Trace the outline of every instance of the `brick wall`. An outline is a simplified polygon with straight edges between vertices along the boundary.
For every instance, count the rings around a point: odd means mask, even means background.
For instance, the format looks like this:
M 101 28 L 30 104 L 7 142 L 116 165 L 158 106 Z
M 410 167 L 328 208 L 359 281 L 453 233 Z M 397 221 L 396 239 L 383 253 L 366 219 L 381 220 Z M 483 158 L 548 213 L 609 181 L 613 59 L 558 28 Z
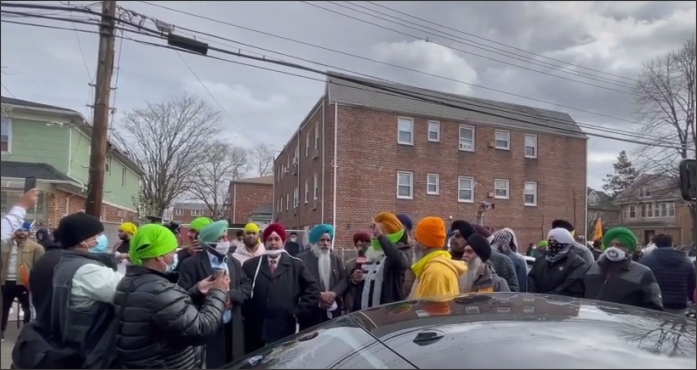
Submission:
M 230 189 L 230 198 L 232 202 L 230 209 L 230 221 L 233 223 L 246 223 L 251 213 L 257 208 L 266 203 L 273 203 L 273 183 L 264 184 L 256 183 L 250 183 L 239 181 L 231 184 Z
M 47 204 L 47 213 L 49 226 L 56 227 L 61 218 L 67 214 L 84 211 L 85 205 L 85 198 L 81 196 L 75 195 L 59 190 L 51 194 Z M 104 204 L 102 206 L 102 222 L 119 223 L 136 220 L 136 214 L 130 211 Z

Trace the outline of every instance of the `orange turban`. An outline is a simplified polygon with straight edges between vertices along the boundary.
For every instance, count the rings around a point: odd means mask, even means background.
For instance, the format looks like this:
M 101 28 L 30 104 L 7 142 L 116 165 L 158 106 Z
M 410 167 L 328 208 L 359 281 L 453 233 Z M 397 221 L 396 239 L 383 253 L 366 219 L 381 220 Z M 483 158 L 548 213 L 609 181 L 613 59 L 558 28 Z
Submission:
M 436 217 L 426 217 L 419 221 L 415 230 L 415 237 L 417 242 L 423 246 L 429 248 L 442 248 L 445 246 L 446 238 L 446 228 L 443 219 Z
M 394 234 L 404 229 L 403 225 L 396 215 L 390 212 L 382 212 L 374 217 L 374 222 L 380 225 L 384 233 L 389 235 Z

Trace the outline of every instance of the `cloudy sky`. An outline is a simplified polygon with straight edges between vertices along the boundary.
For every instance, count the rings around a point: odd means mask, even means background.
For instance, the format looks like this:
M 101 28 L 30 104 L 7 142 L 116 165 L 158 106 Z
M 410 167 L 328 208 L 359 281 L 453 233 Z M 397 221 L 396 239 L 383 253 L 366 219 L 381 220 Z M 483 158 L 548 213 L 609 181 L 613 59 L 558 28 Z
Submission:
M 120 6 L 134 12 L 130 19 L 138 21 L 137 13 L 173 25 L 182 35 L 194 35 L 216 47 L 293 62 L 321 69 L 342 69 L 417 86 L 569 112 L 590 133 L 625 137 L 639 128 L 632 115 L 634 95 L 630 92 L 644 61 L 677 48 L 695 33 L 695 2 L 312 2 L 155 2 L 173 11 L 138 1 L 121 1 Z M 181 93 L 196 94 L 221 111 L 226 133 L 246 147 L 265 143 L 279 151 L 321 94 L 323 76 L 270 66 L 309 77 L 303 78 L 214 59 L 182 54 L 186 64 L 175 51 L 126 41 L 117 43 L 118 83 L 116 93 L 117 121 L 125 111 Z M 96 34 L 77 32 L 72 28 L 94 30 L 94 26 L 7 16 L 3 7 L 2 39 L 3 95 L 71 108 L 90 115 L 86 105 L 92 96 L 88 84 L 95 73 L 98 40 Z M 612 171 L 612 163 L 620 149 L 634 150 L 633 144 L 592 137 L 589 149 L 589 186 L 600 186 L 603 175 Z M 5 20 L 67 27 L 65 31 L 9 23 Z M 52 16 L 85 17 L 52 11 L 31 11 Z M 127 37 L 159 43 L 163 41 L 127 33 Z M 88 2 L 68 2 L 74 6 L 98 5 Z M 31 3 L 59 5 L 59 1 Z M 209 54 L 238 60 L 213 52 Z M 150 19 L 144 25 L 154 27 Z

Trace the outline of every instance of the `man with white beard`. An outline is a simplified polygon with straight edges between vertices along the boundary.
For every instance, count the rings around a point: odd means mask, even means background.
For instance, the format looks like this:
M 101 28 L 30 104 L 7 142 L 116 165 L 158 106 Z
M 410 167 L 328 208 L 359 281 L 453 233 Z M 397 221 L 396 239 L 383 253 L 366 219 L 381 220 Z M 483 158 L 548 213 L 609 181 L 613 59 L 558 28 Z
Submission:
M 309 240 L 312 246 L 309 251 L 302 252 L 298 256 L 305 264 L 306 268 L 319 284 L 321 293 L 319 305 L 298 318 L 300 331 L 329 320 L 340 315 L 342 311 L 339 298 L 343 296 L 348 286 L 348 280 L 342 261 L 332 252 L 334 236 L 334 228 L 330 225 L 322 224 L 313 228 L 309 234 Z
M 487 238 L 478 234 L 473 234 L 467 238 L 467 244 L 464 249 L 464 253 L 463 260 L 468 264 L 468 272 L 463 276 L 461 276 L 460 286 L 461 292 L 487 293 L 498 292 L 510 292 L 510 289 L 505 279 L 496 274 L 489 260 L 492 253 L 492 249 Z

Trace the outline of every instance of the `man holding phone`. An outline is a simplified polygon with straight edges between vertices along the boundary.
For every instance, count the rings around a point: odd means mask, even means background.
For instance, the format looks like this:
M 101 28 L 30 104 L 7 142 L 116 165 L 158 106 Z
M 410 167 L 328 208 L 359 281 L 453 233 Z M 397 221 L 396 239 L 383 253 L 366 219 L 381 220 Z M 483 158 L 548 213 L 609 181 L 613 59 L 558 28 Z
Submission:
M 367 263 L 366 252 L 371 242 L 371 236 L 367 233 L 363 232 L 359 232 L 353 235 L 354 244 L 357 253 L 357 257 L 349 260 L 345 263 L 346 274 L 349 278 L 349 285 L 344 295 L 344 302 L 346 313 L 357 311 L 361 309 L 361 293 L 363 285 L 363 264 Z
M 189 245 L 183 248 L 177 252 L 177 256 L 179 262 L 174 272 L 178 272 L 184 261 L 188 258 L 200 252 L 202 247 L 199 244 L 199 234 L 203 228 L 213 223 L 213 220 L 207 217 L 198 217 L 192 221 L 189 225 L 188 235 L 189 241 Z

